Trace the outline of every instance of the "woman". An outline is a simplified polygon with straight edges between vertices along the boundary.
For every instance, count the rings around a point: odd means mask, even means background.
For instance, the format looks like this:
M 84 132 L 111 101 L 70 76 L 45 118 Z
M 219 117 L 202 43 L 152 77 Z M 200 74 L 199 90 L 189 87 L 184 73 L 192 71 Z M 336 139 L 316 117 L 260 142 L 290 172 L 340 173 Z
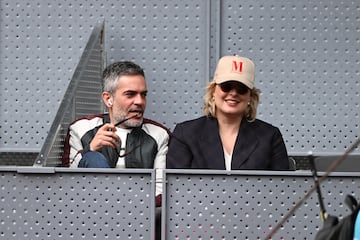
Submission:
M 208 84 L 206 93 L 204 97 L 204 109 L 205 116 L 192 120 L 177 124 L 173 132 L 167 155 L 167 168 L 188 169 L 210 169 L 237 170 L 241 169 L 278 170 L 289 170 L 289 164 L 287 152 L 281 133 L 278 128 L 256 118 L 256 112 L 259 101 L 259 90 L 254 87 L 254 64 L 250 59 L 238 56 L 224 56 L 219 61 L 215 72 L 213 81 Z

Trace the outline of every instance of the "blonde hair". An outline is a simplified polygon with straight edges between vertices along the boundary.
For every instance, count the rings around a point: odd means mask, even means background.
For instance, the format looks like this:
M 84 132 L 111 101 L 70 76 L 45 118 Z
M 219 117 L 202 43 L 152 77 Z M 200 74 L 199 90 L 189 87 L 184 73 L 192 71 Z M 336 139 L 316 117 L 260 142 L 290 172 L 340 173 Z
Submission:
M 215 90 L 216 84 L 213 80 L 212 82 L 208 83 L 206 88 L 206 92 L 204 96 L 204 98 L 203 113 L 207 116 L 215 117 L 216 119 L 216 108 L 213 96 Z M 254 87 L 253 89 L 250 89 L 250 103 L 244 114 L 245 118 L 250 122 L 255 120 L 256 119 L 257 109 L 259 103 L 260 95 L 260 90 Z

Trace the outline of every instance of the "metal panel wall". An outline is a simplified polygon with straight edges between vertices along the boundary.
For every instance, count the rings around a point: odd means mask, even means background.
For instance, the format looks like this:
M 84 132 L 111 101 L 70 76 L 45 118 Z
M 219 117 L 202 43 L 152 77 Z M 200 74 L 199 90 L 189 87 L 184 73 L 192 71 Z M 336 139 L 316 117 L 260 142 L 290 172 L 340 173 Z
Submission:
M 99 170 L 39 168 L 8 168 L 2 167 L 0 171 L 0 239 L 154 239 L 155 205 L 154 170 Z
M 40 168 L 2 167 L 0 171 L 0 239 L 154 239 L 155 211 L 154 195 L 155 191 L 154 170 L 119 170 Z M 165 180 L 163 200 L 163 239 L 263 239 L 301 198 L 309 191 L 313 184 L 313 180 L 309 172 L 277 172 L 243 171 L 230 172 L 222 171 L 195 171 L 167 170 L 165 174 Z M 285 223 L 271 239 L 312 239 L 322 225 L 319 215 L 318 199 L 314 193 Z M 359 199 L 360 193 L 359 174 L 355 173 L 350 174 L 338 173 L 330 176 L 321 186 L 327 212 L 342 218 L 350 212 L 344 202 L 346 194 L 350 194 Z
M 297 202 L 310 190 L 314 183 L 311 174 L 307 172 L 272 172 L 250 171 L 195 171 L 167 170 L 165 174 L 166 183 L 164 191 L 163 210 L 163 239 L 234 239 L 243 240 L 264 239 Z M 317 195 L 313 193 L 305 202 L 280 228 L 273 236 L 272 240 L 295 239 L 313 239 L 322 225 Z M 354 195 L 358 200 L 360 195 L 360 175 L 356 173 L 349 175 L 342 173 L 337 175 L 333 174 L 320 185 L 327 212 L 341 218 L 351 212 L 344 203 L 346 194 Z
M 78 118 L 102 112 L 104 111 L 104 104 L 99 98 L 102 92 L 103 87 L 102 80 L 102 75 L 104 60 L 104 22 L 99 22 L 94 28 L 77 67 L 65 94 L 55 118 L 49 131 L 50 131 L 42 148 L 34 164 L 38 166 L 61 166 L 62 164 L 61 160 L 63 155 L 65 138 L 68 131 L 69 124 Z
M 219 45 L 221 55 L 237 53 L 250 57 L 256 63 L 256 76 L 255 85 L 262 91 L 261 98 L 261 104 L 258 117 L 270 122 L 279 127 L 285 137 L 288 151 L 294 154 L 310 151 L 318 153 L 340 153 L 359 138 L 360 126 L 360 105 L 356 99 L 360 99 L 360 28 L 360 2 L 351 0 L 339 1 L 328 0 L 324 1 L 270 1 L 264 0 L 250 1 L 223 0 L 221 4 L 220 41 Z
M 43 144 L 67 86 L 91 31 L 99 19 L 105 19 L 107 59 L 108 63 L 125 59 L 134 60 L 145 68 L 149 91 L 147 117 L 153 118 L 172 128 L 177 122 L 200 116 L 205 83 L 211 79 L 216 61 L 220 55 L 237 53 L 250 57 L 256 64 L 256 84 L 262 91 L 259 117 L 281 128 L 289 152 L 303 154 L 311 150 L 315 153 L 342 153 L 359 135 L 359 68 L 360 60 L 359 1 L 349 0 L 340 1 L 328 0 L 319 2 L 307 1 L 198 0 L 170 1 L 155 0 L 123 1 L 114 0 L 100 1 L 55 1 L 1 0 L 0 5 L 0 82 L 1 86 L 0 109 L 0 151 L 20 151 L 37 152 Z
M 1 111 L 0 120 L 1 124 L 0 131 L 0 151 L 22 151 L 35 152 L 39 150 L 43 144 L 68 84 L 92 30 L 97 21 L 93 18 L 84 18 L 78 11 L 78 7 L 72 3 L 61 1 L 29 1 L 23 0 L 15 1 L 0 1 L 0 50 L 1 54 L 0 63 L 0 73 L 1 95 L 0 107 Z
M 173 0 L 169 1 L 125 1 L 115 4 L 109 11 L 110 18 L 106 18 L 107 24 L 107 40 L 106 44 L 108 51 L 108 61 L 112 62 L 121 59 L 128 59 L 133 60 L 144 67 L 149 90 L 146 114 L 149 118 L 159 121 L 172 129 L 176 123 L 201 115 L 202 97 L 205 85 L 209 80 L 210 32 L 210 5 L 213 1 L 203 0 L 186 0 L 182 1 Z

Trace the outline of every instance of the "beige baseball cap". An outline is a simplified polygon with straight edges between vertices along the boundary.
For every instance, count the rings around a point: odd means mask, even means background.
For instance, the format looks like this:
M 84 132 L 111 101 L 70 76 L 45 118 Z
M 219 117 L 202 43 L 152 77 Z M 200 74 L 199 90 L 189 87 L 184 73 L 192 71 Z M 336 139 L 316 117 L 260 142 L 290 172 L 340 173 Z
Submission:
M 225 56 L 219 59 L 214 75 L 213 81 L 218 84 L 228 81 L 237 81 L 247 86 L 248 88 L 253 89 L 254 85 L 255 75 L 255 66 L 253 62 L 247 58 L 236 55 L 234 56 Z

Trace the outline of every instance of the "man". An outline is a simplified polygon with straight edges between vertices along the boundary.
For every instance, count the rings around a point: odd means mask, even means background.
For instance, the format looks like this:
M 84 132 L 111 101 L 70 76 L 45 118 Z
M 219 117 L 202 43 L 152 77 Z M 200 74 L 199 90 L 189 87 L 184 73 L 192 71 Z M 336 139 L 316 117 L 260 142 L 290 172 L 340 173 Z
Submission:
M 131 62 L 125 61 L 123 62 L 116 62 L 108 66 L 103 73 L 103 86 L 102 99 L 108 109 L 108 113 L 94 115 L 78 119 L 71 124 L 65 142 L 63 161 L 63 166 L 74 168 L 150 168 L 161 169 L 165 168 L 169 137 L 169 130 L 158 123 L 144 118 L 146 103 L 147 88 L 143 69 L 139 66 Z M 156 189 L 157 201 L 157 205 L 159 205 L 161 189 L 161 184 L 157 184 Z M 157 173 L 157 182 L 161 182 L 162 175 Z

